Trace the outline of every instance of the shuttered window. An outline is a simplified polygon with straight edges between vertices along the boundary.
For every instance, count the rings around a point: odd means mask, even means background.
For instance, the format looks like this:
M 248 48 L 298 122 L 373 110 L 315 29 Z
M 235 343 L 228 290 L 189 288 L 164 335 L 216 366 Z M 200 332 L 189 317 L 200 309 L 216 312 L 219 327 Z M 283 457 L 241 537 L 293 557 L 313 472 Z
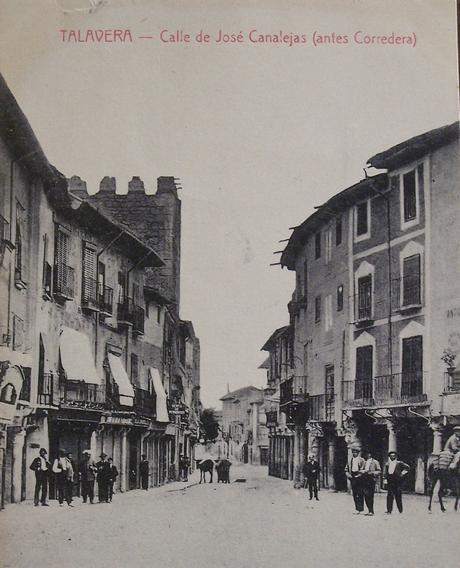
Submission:
M 403 197 L 404 217 L 404 221 L 408 221 L 412 220 L 416 218 L 416 183 L 415 170 L 413 170 L 403 175 Z
M 82 302 L 86 303 L 90 302 L 95 303 L 97 300 L 97 282 L 96 277 L 97 257 L 95 247 L 86 241 L 83 241 L 82 254 Z
M 421 300 L 421 259 L 419 254 L 413 255 L 404 259 L 403 264 L 403 305 L 405 306 L 409 305 L 420 304 Z
M 55 248 L 54 271 L 54 292 L 67 298 L 72 298 L 74 294 L 74 270 L 69 266 L 70 250 L 70 233 L 63 227 L 57 224 L 55 235 Z
M 364 346 L 356 348 L 356 381 L 367 381 L 372 379 L 373 375 L 373 346 Z
M 414 336 L 409 338 L 404 338 L 402 342 L 402 380 L 401 382 L 402 396 L 414 397 L 422 394 L 423 390 L 423 336 Z

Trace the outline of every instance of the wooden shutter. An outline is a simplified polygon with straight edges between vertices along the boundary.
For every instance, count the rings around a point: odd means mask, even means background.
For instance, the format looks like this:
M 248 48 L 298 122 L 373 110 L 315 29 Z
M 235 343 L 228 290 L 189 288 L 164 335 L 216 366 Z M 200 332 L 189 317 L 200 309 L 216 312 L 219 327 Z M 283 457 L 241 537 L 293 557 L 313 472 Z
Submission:
M 83 294 L 83 300 L 96 300 L 96 263 L 97 261 L 95 248 L 84 241 L 83 246 L 82 272 Z
M 416 218 L 416 191 L 415 170 L 413 170 L 403 175 L 403 194 L 404 216 L 404 220 L 408 221 Z
M 356 380 L 359 381 L 368 380 L 372 379 L 373 375 L 373 346 L 365 346 L 363 347 L 358 347 L 356 351 Z
M 363 319 L 371 317 L 372 307 L 372 275 L 366 276 L 358 279 L 358 319 Z
M 420 288 L 421 278 L 421 259 L 419 254 L 404 259 L 403 266 L 403 305 L 419 304 L 421 300 Z

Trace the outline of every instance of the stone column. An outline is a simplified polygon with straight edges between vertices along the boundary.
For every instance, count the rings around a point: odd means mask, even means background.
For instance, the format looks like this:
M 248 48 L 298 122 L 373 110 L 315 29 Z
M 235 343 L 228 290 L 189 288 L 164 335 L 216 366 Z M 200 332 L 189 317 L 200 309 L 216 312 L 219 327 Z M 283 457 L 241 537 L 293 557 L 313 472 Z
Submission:
M 442 450 L 442 438 L 443 428 L 441 424 L 437 423 L 434 423 L 430 425 L 432 430 L 433 430 L 433 453 L 440 453 Z
M 95 460 L 97 459 L 97 435 L 96 431 L 91 432 L 90 445 L 90 450 L 92 459 Z
M 22 478 L 23 452 L 25 437 L 25 430 L 20 430 L 15 434 L 13 442 L 13 450 L 12 473 L 12 502 L 21 502 Z
M 387 424 L 386 424 L 388 432 L 388 452 L 395 451 L 396 453 L 397 449 L 397 439 L 394 425 L 391 421 L 387 421 Z
M 304 474 L 303 467 L 305 463 L 306 459 L 307 444 L 305 427 L 300 426 L 300 433 L 299 456 L 300 462 L 299 483 L 299 487 L 303 487 L 304 483 Z
M 328 485 L 330 489 L 335 489 L 335 480 L 334 476 L 335 460 L 335 438 L 330 438 L 328 442 L 328 456 L 329 460 L 328 477 Z
M 301 427 L 296 424 L 294 432 L 294 487 L 297 488 L 299 487 L 300 479 L 301 466 L 300 462 L 301 458 L 300 453 L 300 449 Z
M 128 431 L 125 429 L 123 429 L 121 435 L 121 457 L 120 480 L 120 489 L 121 493 L 126 492 L 127 484 L 127 469 L 128 471 L 127 462 L 127 437 Z

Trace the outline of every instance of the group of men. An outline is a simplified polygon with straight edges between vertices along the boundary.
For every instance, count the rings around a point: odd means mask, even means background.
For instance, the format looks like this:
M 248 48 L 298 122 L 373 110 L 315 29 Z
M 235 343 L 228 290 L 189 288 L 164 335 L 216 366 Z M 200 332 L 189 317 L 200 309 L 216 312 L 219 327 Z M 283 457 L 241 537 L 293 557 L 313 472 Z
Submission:
M 113 462 L 112 458 L 107 458 L 107 454 L 101 452 L 100 459 L 96 464 L 92 459 L 90 450 L 83 451 L 82 458 L 78 471 L 73 460 L 72 454 L 63 450 L 58 450 L 58 456 L 51 466 L 46 449 L 41 448 L 38 457 L 33 460 L 30 469 L 34 471 L 36 480 L 34 498 L 34 506 L 47 506 L 48 487 L 51 475 L 54 475 L 57 498 L 61 507 L 66 500 L 68 506 L 72 507 L 74 484 L 78 482 L 81 486 L 81 494 L 83 503 L 94 503 L 96 480 L 98 485 L 98 502 L 112 502 L 114 484 L 119 473 Z
M 364 457 L 360 455 L 361 449 L 356 445 L 351 447 L 351 456 L 348 461 L 345 469 L 345 473 L 350 482 L 355 508 L 355 514 L 360 514 L 364 512 L 364 503 L 368 509 L 367 516 L 374 516 L 374 499 L 376 482 L 380 478 L 381 470 L 379 462 L 367 451 L 363 452 Z M 399 513 L 403 512 L 401 484 L 404 477 L 410 469 L 409 465 L 397 459 L 396 451 L 389 451 L 388 456 L 388 461 L 384 469 L 384 478 L 387 488 L 387 514 L 391 514 L 393 510 L 393 504 L 395 500 Z M 309 498 L 318 500 L 318 489 L 319 475 L 321 470 L 320 465 L 313 454 L 310 454 L 304 466 L 304 473 L 306 485 L 309 491 Z

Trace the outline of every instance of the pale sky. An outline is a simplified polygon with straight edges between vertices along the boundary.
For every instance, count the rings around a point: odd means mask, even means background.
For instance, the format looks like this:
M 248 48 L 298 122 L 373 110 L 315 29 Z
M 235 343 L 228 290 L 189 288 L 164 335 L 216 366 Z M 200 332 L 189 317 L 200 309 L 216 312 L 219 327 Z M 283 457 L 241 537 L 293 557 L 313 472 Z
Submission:
M 217 405 L 229 382 L 231 390 L 250 384 L 264 385 L 265 372 L 256 369 L 266 356 L 259 349 L 274 329 L 288 323 L 287 305 L 294 286 L 294 274 L 268 265 L 280 257 L 272 253 L 284 246 L 277 241 L 290 235 L 289 227 L 299 224 L 330 196 L 359 180 L 368 157 L 416 134 L 458 120 L 455 0 L 287 0 L 243 1 L 105 0 L 102 7 L 88 14 L 86 8 L 98 0 L 0 0 L 0 69 L 31 124 L 49 160 L 67 176 L 77 174 L 88 182 L 89 192 L 95 192 L 102 176 L 115 176 L 121 193 L 133 175 L 141 176 L 150 192 L 155 190 L 157 176 L 172 175 L 182 180 L 182 318 L 192 320 L 201 342 L 202 399 L 205 406 Z M 182 30 L 194 37 L 202 28 L 213 37 L 221 30 L 244 35 L 244 43 L 237 45 L 162 44 L 158 37 L 161 29 Z M 59 29 L 97 29 L 123 28 L 131 30 L 134 43 L 62 43 Z M 356 45 L 352 34 L 361 30 L 369 35 L 416 34 L 416 46 Z M 307 44 L 293 45 L 249 43 L 247 35 L 253 28 L 264 34 L 284 33 L 307 34 Z M 312 46 L 313 32 L 348 35 L 349 44 Z M 153 40 L 137 39 L 142 35 L 153 35 Z

